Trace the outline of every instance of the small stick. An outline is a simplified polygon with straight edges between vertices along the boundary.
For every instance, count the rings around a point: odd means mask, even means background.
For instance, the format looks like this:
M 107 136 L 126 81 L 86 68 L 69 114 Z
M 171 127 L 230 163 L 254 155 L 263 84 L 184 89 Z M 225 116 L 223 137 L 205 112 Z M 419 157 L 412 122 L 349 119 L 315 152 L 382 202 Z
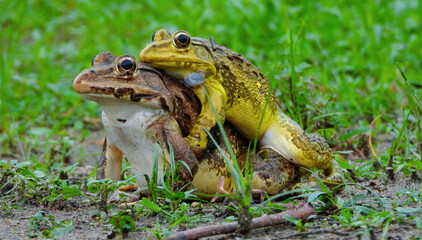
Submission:
M 238 227 L 238 222 L 232 222 L 213 226 L 200 227 L 176 233 L 175 233 L 167 237 L 168 240 L 194 239 L 216 235 L 232 233 L 236 231 Z M 287 221 L 282 217 L 287 215 L 292 217 L 296 219 L 303 219 L 308 217 L 314 213 L 314 209 L 310 206 L 306 206 L 295 210 L 288 210 L 284 212 L 255 218 L 252 220 L 252 224 L 250 225 L 250 229 L 254 229 L 264 227 L 281 224 Z

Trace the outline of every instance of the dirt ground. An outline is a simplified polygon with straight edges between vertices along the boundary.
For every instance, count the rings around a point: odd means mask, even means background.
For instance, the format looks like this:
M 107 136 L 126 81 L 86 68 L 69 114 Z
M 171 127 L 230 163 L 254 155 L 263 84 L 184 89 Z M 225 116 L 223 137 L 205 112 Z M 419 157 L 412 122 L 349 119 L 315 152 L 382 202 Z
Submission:
M 111 231 L 104 231 L 104 224 L 93 218 L 90 212 L 97 208 L 83 203 L 86 199 L 71 199 L 61 211 L 54 207 L 45 208 L 37 204 L 27 203 L 17 209 L 13 209 L 11 216 L 0 215 L 0 240 L 13 239 L 29 239 L 28 234 L 33 231 L 27 217 L 44 210 L 45 215 L 54 215 L 56 221 L 65 220 L 72 220 L 74 229 L 69 233 L 61 236 L 56 239 L 73 239 L 77 240 L 88 239 L 108 239 Z M 316 214 L 309 219 L 305 231 L 299 232 L 293 224 L 287 223 L 253 230 L 246 234 L 232 234 L 215 236 L 203 239 L 319 239 L 381 239 L 383 232 L 383 228 L 374 228 L 370 231 L 361 228 L 352 230 L 343 228 L 339 222 L 327 215 Z M 401 189 L 420 189 L 420 181 L 413 180 L 409 177 L 404 177 L 399 171 L 395 182 L 387 182 L 380 180 L 359 179 L 358 183 L 371 189 L 382 197 L 393 199 Z M 202 222 L 188 225 L 182 223 L 170 231 L 175 232 L 198 227 L 224 223 L 226 216 L 223 212 L 222 203 L 218 203 L 220 211 L 205 204 L 201 210 L 204 215 L 214 215 Z M 398 223 L 391 224 L 386 239 L 420 239 L 420 232 L 411 219 Z M 92 140 L 87 140 L 84 146 L 84 152 L 101 152 L 100 140 L 102 133 L 93 135 Z M 152 216 L 135 219 L 135 227 L 147 227 L 154 228 L 157 216 Z M 359 193 L 370 194 L 365 190 L 352 186 L 347 186 L 343 192 L 337 197 L 347 199 Z M 143 230 L 129 233 L 126 239 L 151 239 L 155 238 L 150 232 Z M 82 169 L 90 169 L 97 160 L 98 156 L 84 157 L 85 165 Z M 158 217 L 161 226 L 165 228 L 169 226 Z M 404 202 L 405 198 L 402 194 L 397 202 Z M 344 156 L 353 159 L 354 155 Z

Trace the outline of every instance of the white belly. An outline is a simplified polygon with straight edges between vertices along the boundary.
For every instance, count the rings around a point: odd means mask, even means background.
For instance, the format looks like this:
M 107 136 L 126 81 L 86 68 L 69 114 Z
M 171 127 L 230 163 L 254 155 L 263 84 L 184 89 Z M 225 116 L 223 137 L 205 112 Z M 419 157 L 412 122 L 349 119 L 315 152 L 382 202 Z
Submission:
M 153 170 L 154 156 L 154 149 L 157 141 L 148 132 L 148 127 L 156 120 L 167 113 L 161 109 L 155 109 L 147 108 L 139 104 L 128 102 L 127 104 L 123 104 L 119 101 L 115 102 L 111 101 L 106 103 L 99 103 L 103 111 L 102 117 L 104 126 L 107 133 L 107 142 L 117 147 L 126 157 L 131 166 L 131 170 L 134 175 L 136 175 L 137 183 L 142 187 L 147 186 L 144 174 L 151 176 Z M 158 152 L 159 156 L 158 167 L 159 174 L 163 172 L 163 151 L 159 147 Z M 168 157 L 168 153 L 167 150 L 164 154 Z

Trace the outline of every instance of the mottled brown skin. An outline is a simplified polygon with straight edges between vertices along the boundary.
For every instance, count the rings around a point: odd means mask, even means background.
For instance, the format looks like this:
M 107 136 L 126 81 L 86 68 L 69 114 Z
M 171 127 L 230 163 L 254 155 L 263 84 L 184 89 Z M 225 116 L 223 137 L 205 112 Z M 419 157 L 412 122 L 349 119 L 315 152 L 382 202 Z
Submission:
M 155 137 L 158 141 L 166 146 L 170 143 L 173 148 L 175 156 L 175 160 L 182 160 L 186 162 L 194 175 L 197 172 L 198 164 L 196 157 L 190 150 L 183 138 L 188 134 L 194 121 L 195 121 L 200 109 L 200 104 L 195 95 L 181 84 L 174 81 L 168 81 L 168 76 L 162 74 L 148 65 L 138 63 L 136 71 L 120 73 L 116 65 L 117 61 L 123 57 L 128 56 L 122 56 L 116 59 L 109 53 L 101 53 L 92 60 L 93 67 L 82 71 L 74 81 L 73 88 L 80 94 L 89 100 L 93 100 L 97 102 L 101 102 L 109 100 L 118 102 L 122 102 L 122 108 L 125 107 L 123 103 L 132 103 L 141 105 L 145 105 L 152 109 L 162 109 L 160 116 L 146 127 L 148 135 Z M 103 149 L 98 172 L 98 178 L 110 178 L 116 180 L 120 179 L 121 163 L 123 154 L 128 155 L 128 154 L 109 142 L 109 137 L 110 133 L 108 133 Z M 182 178 L 187 181 L 191 181 L 192 178 L 186 169 L 182 169 Z M 127 120 L 116 115 L 116 122 L 121 123 L 123 128 Z M 153 161 L 152 157 L 149 161 Z
M 103 116 L 107 132 L 107 136 L 100 162 L 97 177 L 102 178 L 120 179 L 121 161 L 124 153 L 132 165 L 132 171 L 136 174 L 140 173 L 141 168 L 136 166 L 142 161 L 153 162 L 153 149 L 145 147 L 156 141 L 147 135 L 152 135 L 168 149 L 168 142 L 172 145 L 176 160 L 182 160 L 188 163 L 194 175 L 193 180 L 186 169 L 182 170 L 183 183 L 192 180 L 193 185 L 202 193 L 211 194 L 217 192 L 217 184 L 222 176 L 230 176 L 224 160 L 215 146 L 210 141 L 203 155 L 197 160 L 183 138 L 188 135 L 197 119 L 200 112 L 201 106 L 195 94 L 182 84 L 173 80 L 147 65 L 138 62 L 135 69 L 124 70 L 119 64 L 125 59 L 134 60 L 128 56 L 122 56 L 115 59 L 110 53 L 102 53 L 93 58 L 93 67 L 84 71 L 74 80 L 74 89 L 85 98 L 98 102 L 104 111 Z M 253 188 L 258 189 L 264 189 L 270 194 L 274 194 L 289 185 L 295 175 L 294 166 L 271 149 L 262 149 L 253 162 L 255 169 Z M 239 163 L 243 167 L 248 146 L 248 142 L 228 121 L 224 127 Z M 150 121 L 150 115 L 146 116 L 142 122 L 136 122 L 136 126 L 129 125 L 131 120 L 120 115 L 122 109 L 134 107 L 133 112 L 158 111 L 159 116 Z M 227 152 L 226 146 L 216 125 L 210 131 L 219 145 Z M 124 135 L 116 135 L 115 129 L 130 128 L 131 126 L 135 132 L 138 128 L 145 128 L 146 135 L 142 131 L 132 136 L 130 130 Z M 131 145 L 137 141 L 143 141 L 142 146 L 127 148 L 120 143 Z M 233 183 L 230 178 L 226 178 L 225 188 L 232 191 Z M 142 154 L 149 156 L 142 158 L 137 156 Z M 138 184 L 142 185 L 143 181 L 138 179 Z M 109 118 L 115 118 L 114 124 L 108 124 L 114 120 Z M 147 122 L 148 126 L 142 126 Z M 106 109 L 111 107 L 112 111 Z

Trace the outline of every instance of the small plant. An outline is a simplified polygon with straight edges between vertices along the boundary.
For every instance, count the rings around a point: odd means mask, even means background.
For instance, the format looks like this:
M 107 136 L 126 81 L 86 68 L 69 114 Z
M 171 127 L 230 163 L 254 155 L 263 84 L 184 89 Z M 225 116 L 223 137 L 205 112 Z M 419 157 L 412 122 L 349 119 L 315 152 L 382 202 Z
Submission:
M 47 238 L 60 236 L 68 233 L 73 230 L 73 226 L 72 221 L 68 220 L 59 221 L 59 222 L 55 221 L 55 217 L 51 215 L 45 215 L 45 212 L 41 211 L 33 215 L 28 217 L 27 218 L 30 223 L 32 227 L 33 232 L 28 234 L 28 237 L 34 238 L 40 236 Z
M 303 224 L 301 219 L 298 220 L 290 216 L 286 215 L 284 216 L 283 217 L 283 218 L 292 223 L 296 226 L 297 231 L 301 232 L 306 231 L 306 228 L 304 224 Z
M 17 209 L 18 207 L 17 205 L 11 202 L 4 200 L 0 200 L 0 204 L 1 208 L 0 207 L 1 212 L 1 216 L 2 215 L 6 217 L 11 216 L 9 217 L 14 216 L 13 209 Z
M 129 184 L 136 177 L 131 177 L 123 181 L 113 181 L 109 179 L 101 179 L 99 180 L 95 178 L 96 170 L 95 168 L 89 176 L 87 184 L 87 189 L 90 193 L 96 195 L 92 195 L 86 194 L 85 196 L 89 199 L 93 201 L 97 204 L 99 211 L 104 211 L 102 212 L 108 213 L 110 206 L 107 205 L 107 202 L 112 193 L 118 188 L 123 185 Z
M 125 210 L 116 212 L 116 213 L 111 214 L 109 218 L 109 222 L 112 227 L 111 227 L 114 234 L 121 234 L 122 238 L 125 238 L 129 232 L 134 230 L 135 228 L 134 227 L 135 225 L 132 212 L 128 209 Z
M 165 238 L 166 236 L 170 235 L 170 232 L 168 230 L 162 229 L 158 220 L 158 218 L 155 223 L 155 229 L 150 228 L 146 227 L 142 227 L 136 228 L 142 230 L 146 230 L 152 233 L 156 238 L 160 240 Z

